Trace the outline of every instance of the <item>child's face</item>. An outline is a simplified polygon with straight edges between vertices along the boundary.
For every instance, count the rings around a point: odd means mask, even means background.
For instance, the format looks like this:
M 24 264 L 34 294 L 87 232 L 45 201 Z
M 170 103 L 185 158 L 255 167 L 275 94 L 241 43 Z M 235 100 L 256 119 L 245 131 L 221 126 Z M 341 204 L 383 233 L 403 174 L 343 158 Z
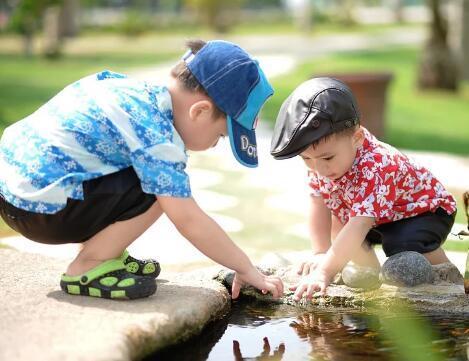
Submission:
M 362 129 L 358 129 L 353 135 L 334 135 L 325 141 L 320 143 L 314 148 L 311 146 L 300 154 L 308 168 L 316 172 L 320 175 L 328 178 L 332 180 L 336 180 L 343 176 L 346 172 L 350 170 L 354 162 L 357 150 L 363 142 L 364 137 Z

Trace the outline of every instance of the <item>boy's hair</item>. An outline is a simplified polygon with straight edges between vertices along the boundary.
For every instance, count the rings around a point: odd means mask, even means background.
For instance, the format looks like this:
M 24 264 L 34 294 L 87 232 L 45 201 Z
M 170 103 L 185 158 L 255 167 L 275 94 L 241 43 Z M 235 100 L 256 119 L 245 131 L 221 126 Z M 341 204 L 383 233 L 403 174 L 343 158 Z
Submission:
M 200 92 L 208 96 L 207 92 L 202 86 L 197 79 L 192 73 L 187 66 L 185 60 L 181 60 L 171 69 L 170 74 L 176 79 L 188 90 L 194 92 Z M 199 39 L 195 39 L 186 41 L 186 46 L 194 55 L 202 48 L 206 45 L 205 41 Z M 214 108 L 214 117 L 218 118 L 225 115 L 216 104 L 212 101 Z
M 323 142 L 325 142 L 330 139 L 334 136 L 351 136 L 358 130 L 360 126 L 359 121 L 357 122 L 359 123 L 350 128 L 346 128 L 326 135 L 317 140 L 313 141 L 310 145 L 314 149 L 316 149 L 319 144 Z

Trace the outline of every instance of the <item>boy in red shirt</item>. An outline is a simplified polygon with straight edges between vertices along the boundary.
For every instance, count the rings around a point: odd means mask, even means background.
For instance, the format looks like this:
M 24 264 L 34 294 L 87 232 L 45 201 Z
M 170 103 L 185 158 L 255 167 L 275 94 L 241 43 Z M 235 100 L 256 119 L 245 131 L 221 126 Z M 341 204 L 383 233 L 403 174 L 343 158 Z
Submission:
M 277 159 L 285 159 L 300 155 L 309 169 L 311 196 L 311 203 L 309 220 L 313 254 L 311 261 L 301 264 L 299 272 L 306 276 L 294 288 L 297 301 L 305 294 L 309 299 L 316 290 L 323 294 L 335 275 L 350 261 L 357 265 L 380 269 L 380 264 L 371 244 L 381 243 L 387 257 L 405 251 L 415 251 L 421 253 L 433 264 L 449 262 L 441 246 L 451 229 L 456 211 L 455 201 L 438 180 L 425 168 L 417 165 L 396 149 L 379 141 L 367 130 L 360 126 L 358 107 L 351 90 L 340 81 L 330 78 L 315 78 L 301 84 L 283 104 L 277 119 L 271 146 L 271 154 Z

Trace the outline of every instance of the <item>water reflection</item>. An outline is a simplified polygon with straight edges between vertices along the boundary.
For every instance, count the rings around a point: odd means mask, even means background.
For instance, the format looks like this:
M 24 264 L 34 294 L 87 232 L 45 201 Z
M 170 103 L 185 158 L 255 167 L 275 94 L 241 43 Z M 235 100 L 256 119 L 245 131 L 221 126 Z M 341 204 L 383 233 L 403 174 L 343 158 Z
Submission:
M 274 351 L 271 356 L 271 347 L 267 337 L 264 337 L 263 342 L 263 350 L 259 356 L 253 358 L 249 358 L 249 360 L 264 361 L 277 361 L 282 360 L 283 356 L 285 352 L 285 347 L 284 343 L 280 343 L 280 344 Z M 243 357 L 241 351 L 239 342 L 235 339 L 233 342 L 233 352 L 234 360 L 237 361 L 248 360 Z
M 347 360 L 351 361 L 360 360 L 387 360 L 388 356 L 381 346 L 376 330 L 380 320 L 376 316 L 355 314 L 314 313 L 308 312 L 299 316 L 290 325 L 296 332 L 299 338 L 310 343 L 313 348 L 309 354 L 313 360 L 319 359 L 323 360 L 340 361 Z
M 205 329 L 201 335 L 185 343 L 151 356 L 145 360 L 217 360 L 257 360 L 261 361 L 298 360 L 312 361 L 319 360 L 331 361 L 380 360 L 399 359 L 395 345 L 384 337 L 383 326 L 389 316 L 396 320 L 396 316 L 365 313 L 347 309 L 322 310 L 318 309 L 313 312 L 305 312 L 291 306 L 281 305 L 274 306 L 256 303 L 237 303 L 228 318 L 216 322 Z M 426 324 L 435 331 L 433 342 L 421 345 L 414 345 L 422 355 L 437 354 L 437 359 L 452 361 L 467 360 L 466 352 L 469 345 L 469 320 L 443 315 L 425 317 Z M 397 322 L 405 323 L 406 319 L 397 317 Z M 413 314 L 412 318 L 419 317 Z

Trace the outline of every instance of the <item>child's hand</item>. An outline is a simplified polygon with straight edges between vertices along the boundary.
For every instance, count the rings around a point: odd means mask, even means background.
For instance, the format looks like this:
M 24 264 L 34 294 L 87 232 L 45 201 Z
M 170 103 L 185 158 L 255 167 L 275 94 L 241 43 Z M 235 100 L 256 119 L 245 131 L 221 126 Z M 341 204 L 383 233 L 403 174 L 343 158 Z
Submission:
M 302 262 L 298 267 L 297 270 L 297 274 L 302 275 L 308 275 L 320 265 L 325 255 L 325 253 L 317 253 L 312 256 L 310 260 Z
M 236 272 L 235 275 L 232 286 L 232 298 L 235 299 L 239 296 L 240 290 L 243 284 L 247 283 L 261 290 L 265 294 L 269 292 L 273 295 L 274 298 L 278 298 L 282 296 L 284 291 L 283 287 L 283 283 L 279 277 L 273 276 L 268 276 L 264 275 L 258 271 L 255 267 L 252 267 L 247 273 Z
M 315 292 L 319 292 L 321 295 L 325 295 L 327 286 L 331 283 L 331 277 L 327 273 L 318 268 L 316 270 L 308 275 L 303 277 L 299 282 L 299 283 L 289 288 L 292 291 L 296 291 L 294 295 L 294 301 L 299 301 L 305 293 L 306 299 L 312 299 L 312 297 Z

